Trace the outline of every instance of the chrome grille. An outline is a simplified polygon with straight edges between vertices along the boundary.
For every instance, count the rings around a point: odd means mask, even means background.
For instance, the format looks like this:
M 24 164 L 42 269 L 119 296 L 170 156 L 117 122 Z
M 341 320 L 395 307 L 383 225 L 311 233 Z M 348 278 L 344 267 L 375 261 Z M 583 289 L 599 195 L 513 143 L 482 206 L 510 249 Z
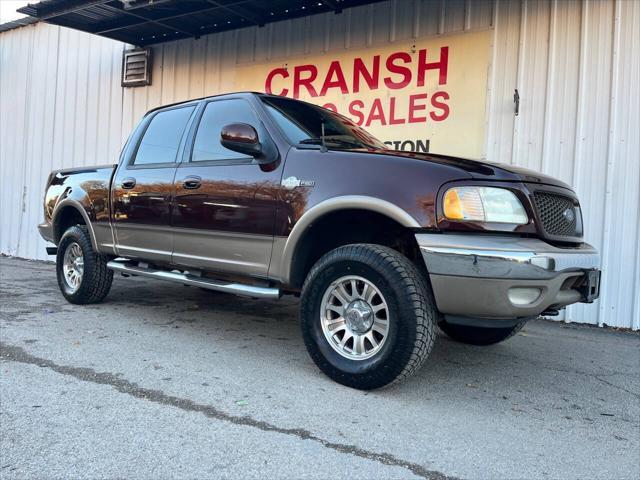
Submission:
M 537 192 L 534 195 L 535 203 L 543 228 L 547 235 L 558 236 L 573 237 L 580 236 L 579 231 L 579 213 L 578 208 L 570 198 L 563 196 L 549 193 Z

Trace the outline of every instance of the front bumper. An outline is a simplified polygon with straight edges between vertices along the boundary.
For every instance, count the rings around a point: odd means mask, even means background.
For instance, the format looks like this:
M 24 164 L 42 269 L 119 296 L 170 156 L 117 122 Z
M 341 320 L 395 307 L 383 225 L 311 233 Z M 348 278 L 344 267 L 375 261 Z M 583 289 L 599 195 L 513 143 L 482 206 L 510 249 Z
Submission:
M 599 268 L 600 256 L 596 249 L 586 243 L 574 248 L 559 248 L 538 239 L 476 234 L 425 234 L 415 235 L 428 271 L 437 305 L 441 313 L 451 316 L 491 319 L 511 319 L 537 316 L 546 310 L 563 308 L 567 305 L 583 301 L 592 301 L 598 294 L 586 295 L 584 287 L 588 272 Z

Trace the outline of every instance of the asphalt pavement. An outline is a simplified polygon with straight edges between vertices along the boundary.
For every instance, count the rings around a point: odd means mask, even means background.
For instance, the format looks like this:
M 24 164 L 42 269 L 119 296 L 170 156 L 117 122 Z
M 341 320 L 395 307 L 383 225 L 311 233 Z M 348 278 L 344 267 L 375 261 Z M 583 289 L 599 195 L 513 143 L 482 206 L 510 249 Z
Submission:
M 425 366 L 407 382 L 379 391 L 365 393 L 333 383 L 316 368 L 305 351 L 299 330 L 297 299 L 289 298 L 278 301 L 244 299 L 151 280 L 117 277 L 104 304 L 77 307 L 67 303 L 59 293 L 52 264 L 0 257 L 0 479 L 37 478 L 347 478 L 354 479 L 427 478 L 565 478 L 640 479 L 640 334 L 543 321 L 530 322 L 518 336 L 491 348 L 461 345 L 440 334 Z

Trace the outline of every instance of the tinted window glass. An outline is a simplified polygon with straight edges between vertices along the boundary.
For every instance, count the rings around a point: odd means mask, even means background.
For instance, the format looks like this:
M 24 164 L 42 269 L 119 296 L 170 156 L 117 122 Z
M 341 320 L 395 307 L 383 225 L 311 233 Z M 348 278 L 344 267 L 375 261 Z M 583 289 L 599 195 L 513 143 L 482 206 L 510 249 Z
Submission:
M 304 145 L 320 145 L 322 141 L 324 124 L 324 141 L 328 147 L 342 149 L 388 149 L 385 145 L 365 130 L 361 128 L 346 117 L 337 114 L 331 111 L 311 104 L 282 97 L 263 97 L 264 102 L 271 116 L 275 120 L 292 143 Z
M 281 111 L 272 105 L 266 103 L 267 110 L 269 111 L 276 122 L 281 128 L 289 140 L 293 143 L 298 144 L 302 141 L 311 137 L 310 133 L 306 131 L 291 118 L 287 116 Z
M 257 129 L 259 121 L 247 101 L 239 99 L 232 99 L 210 102 L 206 107 L 197 132 L 195 139 L 192 157 L 192 161 L 251 159 L 252 157 L 227 149 L 221 145 L 221 131 L 224 126 L 233 123 L 246 123 Z
M 175 162 L 180 142 L 188 121 L 195 107 L 191 106 L 189 107 L 179 108 L 160 112 L 155 115 L 145 132 L 138 148 L 134 162 L 134 165 L 139 165 L 163 163 L 171 163 Z

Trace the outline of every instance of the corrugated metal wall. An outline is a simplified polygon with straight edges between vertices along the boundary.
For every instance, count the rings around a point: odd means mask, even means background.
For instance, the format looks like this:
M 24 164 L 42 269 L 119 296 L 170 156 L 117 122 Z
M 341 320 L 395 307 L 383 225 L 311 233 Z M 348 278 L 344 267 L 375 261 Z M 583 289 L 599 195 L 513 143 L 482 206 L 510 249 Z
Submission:
M 582 201 L 588 240 L 603 251 L 603 294 L 596 306 L 573 305 L 565 315 L 568 320 L 640 329 L 640 1 L 504 0 L 395 0 L 347 10 L 342 15 L 327 14 L 156 46 L 152 87 L 121 90 L 119 82 L 122 44 L 66 29 L 41 24 L 0 34 L 0 179 L 0 251 L 5 254 L 44 259 L 44 245 L 35 228 L 41 217 L 43 185 L 51 168 L 116 162 L 120 147 L 133 126 L 149 108 L 166 103 L 232 90 L 236 65 L 308 53 L 328 52 L 422 37 L 486 29 L 494 30 L 494 45 L 488 94 L 486 157 L 491 160 L 526 166 L 555 176 L 574 186 Z M 521 93 L 521 113 L 517 118 L 513 114 L 514 87 Z

